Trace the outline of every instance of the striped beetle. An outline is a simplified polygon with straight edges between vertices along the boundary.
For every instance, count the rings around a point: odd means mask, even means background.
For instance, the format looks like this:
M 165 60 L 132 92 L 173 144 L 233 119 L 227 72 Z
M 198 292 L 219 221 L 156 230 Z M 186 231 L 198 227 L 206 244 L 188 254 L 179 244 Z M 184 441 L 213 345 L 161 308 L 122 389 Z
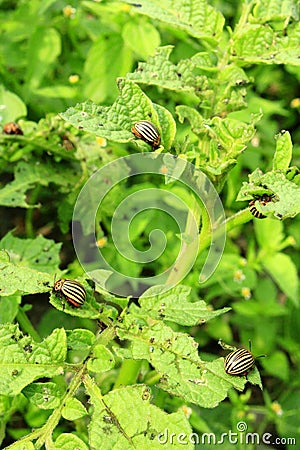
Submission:
M 8 122 L 10 123 L 6 123 L 3 128 L 3 133 L 9 135 L 23 135 L 23 131 L 22 130 L 18 124 L 13 122 Z
M 264 206 L 268 203 L 271 202 L 274 196 L 273 195 L 263 194 L 262 196 L 258 196 L 249 202 L 249 208 L 252 215 L 257 218 L 260 219 L 266 218 L 268 216 L 266 216 L 257 209 L 255 205 L 256 200 L 258 200 L 260 204 L 260 205 Z
M 153 150 L 157 149 L 160 145 L 161 138 L 159 133 L 158 130 L 154 124 L 149 121 L 145 120 L 141 120 L 141 121 L 135 123 L 131 129 L 132 133 L 138 138 L 141 139 L 150 145 L 151 145 Z
M 83 286 L 77 281 L 70 279 L 61 279 L 56 281 L 54 285 L 54 291 L 59 293 L 61 298 L 63 295 L 64 297 L 71 307 L 77 307 L 75 308 L 81 307 L 84 303 L 86 299 L 86 292 Z
M 244 376 L 248 374 L 252 370 L 255 363 L 255 359 L 250 351 L 242 348 L 230 352 L 226 357 L 224 361 L 224 368 L 226 373 L 230 375 L 239 376 Z

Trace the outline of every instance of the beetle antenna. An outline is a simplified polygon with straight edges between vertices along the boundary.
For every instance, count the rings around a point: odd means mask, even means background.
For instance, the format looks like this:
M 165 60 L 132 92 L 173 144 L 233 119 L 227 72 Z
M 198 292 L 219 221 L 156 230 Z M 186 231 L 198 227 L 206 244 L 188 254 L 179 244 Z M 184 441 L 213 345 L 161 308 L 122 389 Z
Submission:
M 265 354 L 261 354 L 263 355 L 260 355 L 254 358 L 256 359 L 266 357 L 268 356 Z

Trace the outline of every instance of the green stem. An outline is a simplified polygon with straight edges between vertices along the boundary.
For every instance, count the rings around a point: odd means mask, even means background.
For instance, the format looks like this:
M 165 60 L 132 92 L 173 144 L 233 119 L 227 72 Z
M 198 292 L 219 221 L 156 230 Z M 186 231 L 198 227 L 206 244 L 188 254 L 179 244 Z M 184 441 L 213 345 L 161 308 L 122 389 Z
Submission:
M 253 219 L 253 217 L 250 212 L 248 208 L 242 210 L 225 220 L 226 234 L 236 227 L 244 224 Z M 199 248 L 199 254 L 209 246 L 211 242 L 211 230 L 208 234 L 201 238 Z M 214 239 L 218 238 L 218 235 L 224 232 L 223 227 L 223 223 L 218 229 L 214 231 Z M 201 235 L 202 237 L 202 232 Z
M 17 314 L 16 318 L 20 326 L 20 327 L 25 333 L 30 335 L 36 342 L 41 342 L 41 339 L 39 335 L 32 325 L 26 314 L 22 308 L 19 308 L 18 314 Z
M 182 242 L 180 256 L 177 260 L 168 277 L 165 285 L 175 284 L 179 281 L 186 275 L 187 271 L 187 267 L 189 267 L 194 257 L 193 253 L 190 249 L 191 245 L 194 245 L 193 242 Z M 195 233 L 195 220 L 199 228 L 200 216 L 200 208 L 197 199 L 193 196 L 192 204 L 188 214 L 185 231 L 184 234 L 188 237 L 192 237 Z
M 25 222 L 25 226 L 26 234 L 28 238 L 33 238 L 35 237 L 35 233 L 33 223 L 33 215 L 35 210 L 34 206 L 39 195 L 41 186 L 39 185 L 32 191 L 30 199 L 30 205 L 32 205 L 32 207 L 28 208 L 26 213 Z
M 120 386 L 124 386 L 136 383 L 140 369 L 142 364 L 142 360 L 132 360 L 126 359 L 128 360 L 124 360 L 121 367 L 117 378 L 114 385 L 114 389 L 120 387 Z
M 150 376 L 147 376 L 145 380 L 145 383 L 150 386 L 153 385 L 157 384 L 160 380 L 161 378 L 161 374 L 160 374 L 155 371 L 150 373 Z
M 48 419 L 44 426 L 34 431 L 28 435 L 24 437 L 18 441 L 18 448 L 21 448 L 23 443 L 24 444 L 27 442 L 31 442 L 36 439 L 37 440 L 34 446 L 36 450 L 40 449 L 49 438 L 58 424 L 62 414 L 62 411 L 68 399 L 73 397 L 82 382 L 82 378 L 86 369 L 87 360 L 83 366 L 74 376 L 65 395 L 64 396 L 59 407 L 53 411 L 51 415 Z M 15 444 L 10 445 L 6 450 L 13 449 Z

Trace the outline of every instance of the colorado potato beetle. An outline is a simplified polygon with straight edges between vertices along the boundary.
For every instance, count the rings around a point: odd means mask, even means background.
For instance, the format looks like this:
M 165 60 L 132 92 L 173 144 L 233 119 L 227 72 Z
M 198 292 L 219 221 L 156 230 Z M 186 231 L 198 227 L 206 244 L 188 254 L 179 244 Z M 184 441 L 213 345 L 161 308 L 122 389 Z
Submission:
M 255 359 L 251 352 L 248 350 L 241 348 L 230 352 L 226 357 L 224 361 L 224 368 L 226 373 L 230 375 L 239 376 L 244 376 L 248 374 L 252 369 L 255 363 Z
M 259 201 L 260 205 L 264 206 L 268 203 L 272 201 L 273 197 L 272 195 L 264 194 L 261 196 L 259 196 L 249 202 L 249 208 L 252 215 L 257 218 L 262 219 L 267 217 L 256 208 L 255 203 L 257 201 Z
M 161 139 L 159 132 L 155 125 L 149 121 L 145 120 L 141 120 L 141 121 L 135 123 L 132 128 L 131 130 L 132 132 L 137 138 L 141 139 L 150 145 L 151 145 L 153 150 L 157 149 L 159 147 Z
M 9 135 L 23 135 L 23 132 L 19 125 L 13 122 L 8 122 L 10 123 L 6 123 L 3 128 L 3 133 Z
M 81 307 L 84 303 L 86 299 L 86 292 L 83 286 L 77 281 L 70 279 L 62 279 L 55 282 L 54 287 L 54 291 L 59 293 L 60 295 L 64 297 L 71 307 L 75 307 L 77 308 Z

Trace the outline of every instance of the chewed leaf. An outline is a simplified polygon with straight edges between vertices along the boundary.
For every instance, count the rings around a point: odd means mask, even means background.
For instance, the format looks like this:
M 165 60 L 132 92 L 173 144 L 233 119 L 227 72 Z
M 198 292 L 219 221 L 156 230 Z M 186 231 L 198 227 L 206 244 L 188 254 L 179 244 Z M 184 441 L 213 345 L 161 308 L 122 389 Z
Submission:
M 93 352 L 93 358 L 88 361 L 88 369 L 93 372 L 104 372 L 109 370 L 113 368 L 115 363 L 113 354 L 104 346 L 101 344 L 99 344 L 94 347 Z
M 71 315 L 79 317 L 84 317 L 92 319 L 101 318 L 100 309 L 100 305 L 96 301 L 94 297 L 94 291 L 85 279 L 80 279 L 76 281 L 78 281 L 82 284 L 87 294 L 86 299 L 83 304 L 79 307 L 75 308 L 70 305 L 66 299 L 63 294 L 52 291 L 50 297 L 50 303 L 57 309 Z
M 74 126 L 80 129 L 85 130 L 112 141 L 122 143 L 133 141 L 134 137 L 131 129 L 135 122 L 142 120 L 149 120 L 157 127 L 161 136 L 161 144 L 168 149 L 174 136 L 174 120 L 169 112 L 162 107 L 154 104 L 136 84 L 128 80 L 118 79 L 118 87 L 120 91 L 119 96 L 111 107 L 99 106 L 90 101 L 75 106 L 70 108 L 65 112 L 61 113 L 61 117 L 68 121 Z M 142 141 L 138 140 L 136 143 L 146 145 Z
M 49 163 L 40 164 L 40 161 L 32 161 L 24 163 L 26 162 L 21 161 L 15 166 L 14 173 L 15 179 L 2 188 L 0 194 L 0 205 L 13 207 L 32 208 L 33 206 L 37 207 L 40 205 L 32 205 L 28 204 L 26 196 L 27 191 L 38 185 L 48 186 L 51 182 L 61 186 L 61 189 L 66 186 L 70 187 L 77 180 L 77 175 L 74 169 L 65 166 L 53 165 Z
M 123 387 L 112 391 L 103 397 L 98 387 L 88 377 L 85 383 L 87 391 L 90 396 L 90 402 L 93 406 L 93 410 L 92 419 L 89 427 L 91 448 L 100 449 L 110 448 L 131 449 L 137 448 L 144 449 L 148 449 L 164 447 L 163 442 L 166 438 L 165 433 L 177 436 L 180 434 L 186 436 L 184 448 L 191 450 L 195 446 L 187 439 L 191 432 L 190 424 L 182 411 L 168 414 L 150 403 L 151 397 L 151 391 L 147 386 L 143 385 Z M 178 443 L 177 439 L 173 439 L 173 445 L 169 440 L 167 448 L 178 448 Z M 137 421 L 132 421 L 132 415 L 128 411 L 134 411 L 134 416 L 140 419 Z
M 66 335 L 64 329 L 57 329 L 53 331 L 51 335 L 46 338 L 40 343 L 35 342 L 31 337 L 22 335 L 17 325 L 9 324 L 5 324 L 0 329 L 0 341 L 2 350 L 0 356 L 0 394 L 11 396 L 16 395 L 21 392 L 23 388 L 39 378 L 46 377 L 52 377 L 61 374 L 63 370 L 63 365 L 67 354 Z
M 53 276 L 22 265 L 17 265 L 11 262 L 8 253 L 2 251 L 0 255 L 0 273 L 1 295 L 4 296 L 8 296 L 18 292 L 26 294 L 32 294 L 44 292 L 48 292 L 52 282 L 53 282 Z
M 9 231 L 0 241 L 0 249 L 6 250 L 10 258 L 10 262 L 23 267 L 27 267 L 52 274 L 56 271 L 60 263 L 59 253 L 61 248 L 62 243 L 56 243 L 53 240 L 44 238 L 42 235 L 38 235 L 35 239 L 23 239 L 16 237 Z
M 251 200 L 256 195 L 268 194 L 273 196 L 272 201 L 270 201 L 265 205 L 258 205 L 258 210 L 264 214 L 271 213 L 276 217 L 280 219 L 284 219 L 296 216 L 300 211 L 300 187 L 295 183 L 287 179 L 285 173 L 278 170 L 264 174 L 257 168 L 249 177 L 249 182 L 244 182 L 236 201 Z
M 183 333 L 179 333 L 175 332 L 165 325 L 153 321 L 152 327 L 143 326 L 143 334 L 141 335 L 139 327 L 135 327 L 131 324 L 128 331 L 123 330 L 119 330 L 118 334 L 121 339 L 128 339 L 131 343 L 129 349 L 119 349 L 118 353 L 126 358 L 139 359 L 145 359 L 152 365 L 161 376 L 160 387 L 173 395 L 178 395 L 186 401 L 191 402 L 206 408 L 212 408 L 218 405 L 227 395 L 229 389 L 232 387 L 242 391 L 247 381 L 246 377 L 234 377 L 226 374 L 224 370 L 224 359 L 220 358 L 212 362 L 205 362 L 199 357 L 197 343 L 189 336 Z
M 291 64 L 296 66 L 300 66 L 299 53 L 299 21 L 290 27 L 286 36 L 286 30 L 274 31 L 272 27 L 268 24 L 255 24 L 249 23 L 244 25 L 243 29 L 240 29 L 238 34 L 232 37 L 234 58 L 244 62 L 244 64 L 262 63 L 271 65 L 278 64 Z
M 274 20 L 283 20 L 291 18 L 295 20 L 299 20 L 299 9 L 297 0 L 285 0 L 278 2 L 275 1 L 271 2 L 268 0 L 262 0 L 256 4 L 253 10 L 253 14 L 255 18 L 261 20 L 259 21 L 263 23 L 268 22 Z
M 60 398 L 62 395 L 62 391 L 60 387 L 55 383 L 49 382 L 43 383 L 33 383 L 25 387 L 22 392 L 33 404 L 42 409 L 53 409 L 58 407 L 60 403 Z
M 202 39 L 206 39 L 211 43 L 216 43 L 220 37 L 224 23 L 224 17 L 217 10 L 210 6 L 206 0 L 189 0 L 183 5 L 181 0 L 164 0 L 163 2 L 159 0 L 153 0 L 150 2 L 147 0 L 140 0 L 136 5 L 130 0 L 124 0 L 133 6 L 133 10 L 137 13 L 146 15 L 154 19 L 159 20 L 180 29 L 184 30 L 190 35 Z
M 231 308 L 224 308 L 214 311 L 203 301 L 193 302 L 187 301 L 190 295 L 191 287 L 180 285 L 171 289 L 164 293 L 164 286 L 157 286 L 149 289 L 140 297 L 139 302 L 146 315 L 154 319 L 164 318 L 165 320 L 175 322 L 181 325 L 188 326 L 193 326 L 204 323 L 209 320 L 227 312 Z
M 155 55 L 148 58 L 147 62 L 140 62 L 135 72 L 127 74 L 127 79 L 140 83 L 144 83 L 158 86 L 162 88 L 185 92 L 196 92 L 201 89 L 204 81 L 202 76 L 196 76 L 194 70 L 196 67 L 196 63 L 192 58 L 181 61 L 177 64 L 172 63 L 169 58 L 173 48 L 171 45 L 158 48 Z

